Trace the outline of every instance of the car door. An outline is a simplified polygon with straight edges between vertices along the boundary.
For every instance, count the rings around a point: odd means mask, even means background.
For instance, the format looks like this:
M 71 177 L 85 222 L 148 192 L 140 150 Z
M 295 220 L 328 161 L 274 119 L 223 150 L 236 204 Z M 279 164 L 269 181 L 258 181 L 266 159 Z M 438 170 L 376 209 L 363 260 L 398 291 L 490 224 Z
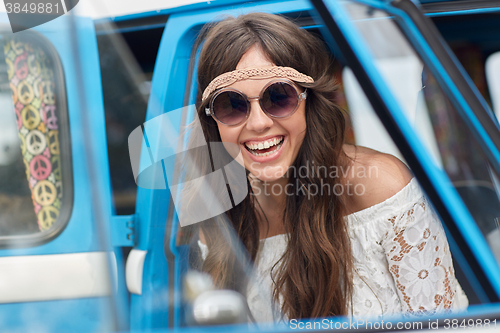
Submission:
M 409 1 L 390 2 L 378 1 L 301 1 L 251 2 L 211 3 L 175 11 L 169 16 L 158 51 L 145 124 L 134 132 L 132 154 L 139 186 L 137 196 L 136 215 L 141 224 L 137 242 L 126 265 L 141 279 L 133 279 L 131 307 L 131 327 L 135 329 L 174 328 L 189 325 L 186 311 L 190 311 L 183 296 L 183 284 L 189 271 L 192 229 L 180 227 L 176 209 L 176 196 L 171 193 L 170 182 L 175 171 L 175 159 L 169 158 L 183 151 L 185 147 L 164 143 L 163 139 L 167 132 L 176 138 L 180 128 L 192 122 L 196 97 L 196 50 L 192 47 L 202 24 L 216 20 L 223 14 L 236 15 L 252 11 L 263 11 L 287 15 L 305 28 L 321 32 L 325 41 L 346 70 L 339 71 L 343 86 L 344 102 L 351 114 L 353 136 L 361 138 L 367 115 L 357 116 L 356 110 L 367 109 L 381 123 L 386 136 L 392 140 L 393 145 L 387 149 L 404 159 L 419 181 L 444 224 L 461 283 L 467 291 L 472 304 L 477 304 L 477 315 L 481 314 L 481 304 L 498 306 L 500 294 L 498 255 L 494 240 L 487 240 L 498 228 L 495 223 L 498 209 L 497 185 L 500 166 L 498 127 L 482 98 L 441 40 L 439 34 Z M 399 68 L 412 73 L 412 83 L 403 80 L 391 61 L 400 56 Z M 362 143 L 369 146 L 380 132 L 374 132 Z M 465 140 L 470 144 L 460 153 L 456 147 Z M 361 107 L 356 105 L 361 98 L 367 102 Z M 389 31 L 395 39 L 383 37 Z M 242 256 L 242 267 L 249 265 Z M 404 54 L 390 52 L 399 48 Z M 403 98 L 410 93 L 410 101 Z M 349 320 L 336 318 L 340 322 Z
M 0 238 L 0 331 L 46 332 L 67 331 L 109 331 L 125 327 L 118 309 L 123 300 L 118 297 L 117 280 L 123 273 L 119 252 L 115 253 L 110 240 L 111 211 L 109 171 L 106 155 L 104 118 L 96 41 L 92 19 L 65 15 L 32 29 L 16 33 L 11 32 L 6 14 L 1 12 L 2 76 L 2 119 L 1 144 L 3 148 L 0 167 L 2 206 L 0 211 L 2 227 Z

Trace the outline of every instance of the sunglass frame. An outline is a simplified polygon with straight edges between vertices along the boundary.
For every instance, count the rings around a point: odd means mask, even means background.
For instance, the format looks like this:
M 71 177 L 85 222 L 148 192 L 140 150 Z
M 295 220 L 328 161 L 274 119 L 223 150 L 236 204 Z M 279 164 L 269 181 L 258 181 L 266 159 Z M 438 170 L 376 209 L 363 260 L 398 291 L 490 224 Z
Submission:
M 223 125 L 228 126 L 235 126 L 239 125 L 243 123 L 248 119 L 251 109 L 250 100 L 258 99 L 261 110 L 268 116 L 272 118 L 280 119 L 284 119 L 289 117 L 293 115 L 296 111 L 301 102 L 307 98 L 307 88 L 301 93 L 298 92 L 298 88 L 296 84 L 292 81 L 287 79 L 276 79 L 268 82 L 263 88 L 258 96 L 252 97 L 247 97 L 244 93 L 237 89 L 228 87 L 215 91 L 215 92 L 210 99 L 209 106 L 205 108 L 205 112 L 207 116 L 212 116 L 213 119 Z M 261 101 L 264 93 L 269 87 L 276 83 L 286 83 L 293 87 L 296 93 L 297 98 L 297 102 L 294 108 L 291 112 L 284 116 L 276 116 L 269 113 L 263 106 Z M 247 106 L 247 111 L 244 119 L 239 122 L 235 124 L 228 124 L 223 122 L 216 117 L 213 106 L 214 102 L 219 95 L 223 93 L 228 91 L 237 93 L 241 95 L 246 102 Z

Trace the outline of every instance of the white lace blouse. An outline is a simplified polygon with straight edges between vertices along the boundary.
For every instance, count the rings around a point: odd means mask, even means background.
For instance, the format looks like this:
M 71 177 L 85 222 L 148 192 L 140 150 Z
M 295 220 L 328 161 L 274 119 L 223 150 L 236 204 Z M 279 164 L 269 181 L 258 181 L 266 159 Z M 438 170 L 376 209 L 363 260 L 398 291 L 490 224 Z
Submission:
M 465 309 L 468 305 L 468 300 L 455 277 L 450 251 L 443 228 L 424 196 L 414 177 L 403 189 L 383 202 L 345 217 L 348 223 L 354 259 L 353 290 L 353 303 L 351 309 L 351 316 L 377 316 L 405 312 L 437 311 L 447 309 Z M 281 320 L 279 311 L 271 300 L 272 281 L 271 276 L 271 268 L 286 249 L 286 235 L 278 235 L 261 240 L 256 262 L 257 276 L 249 285 L 247 291 L 247 300 L 253 316 L 259 322 Z M 208 254 L 207 246 L 199 242 L 203 260 Z

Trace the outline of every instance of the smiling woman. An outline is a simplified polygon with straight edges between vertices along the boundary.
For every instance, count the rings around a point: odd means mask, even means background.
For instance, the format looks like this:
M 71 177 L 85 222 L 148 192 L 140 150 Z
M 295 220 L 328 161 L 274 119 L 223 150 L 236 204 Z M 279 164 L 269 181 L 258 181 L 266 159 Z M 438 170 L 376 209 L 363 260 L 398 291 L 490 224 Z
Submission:
M 222 220 L 217 217 L 201 223 L 198 243 L 203 261 L 201 269 L 210 274 L 218 287 L 235 289 L 245 294 L 253 317 L 258 321 L 265 321 L 338 315 L 380 315 L 405 311 L 418 312 L 467 307 L 468 301 L 455 277 L 450 253 L 444 231 L 415 180 L 404 164 L 395 157 L 362 147 L 344 144 L 345 120 L 342 112 L 333 101 L 336 91 L 330 59 L 321 41 L 283 17 L 261 13 L 254 13 L 224 20 L 206 28 L 201 38 L 204 42 L 199 58 L 198 77 L 200 92 L 198 115 L 207 142 L 222 142 L 239 148 L 243 158 L 237 161 L 247 169 L 249 195 L 240 203 L 225 213 L 250 255 L 259 276 L 256 281 L 247 281 L 242 285 L 232 267 L 235 259 L 228 243 L 218 228 L 213 227 Z M 258 297 L 256 290 L 263 287 L 272 291 L 272 300 Z M 240 155 L 228 150 L 232 157 Z M 339 172 L 324 172 L 333 168 Z
M 252 76 L 248 79 L 236 82 L 231 85 L 231 89 L 236 89 L 242 92 L 247 96 L 262 96 L 255 98 L 244 107 L 246 116 L 237 124 L 231 125 L 217 121 L 218 128 L 222 142 L 230 142 L 241 146 L 246 169 L 263 181 L 275 181 L 283 177 L 289 166 L 293 163 L 302 144 L 306 130 L 305 109 L 305 101 L 298 96 L 303 93 L 292 81 L 262 79 L 258 76 Z M 253 45 L 243 56 L 237 66 L 237 70 L 242 69 L 267 68 L 276 69 L 263 53 L 261 48 Z M 215 102 L 222 97 L 220 92 L 212 98 L 211 109 L 215 119 L 219 113 L 234 114 L 232 104 L 225 106 Z M 235 97 L 231 96 L 230 99 L 234 101 Z M 243 114 L 240 110 L 238 114 Z

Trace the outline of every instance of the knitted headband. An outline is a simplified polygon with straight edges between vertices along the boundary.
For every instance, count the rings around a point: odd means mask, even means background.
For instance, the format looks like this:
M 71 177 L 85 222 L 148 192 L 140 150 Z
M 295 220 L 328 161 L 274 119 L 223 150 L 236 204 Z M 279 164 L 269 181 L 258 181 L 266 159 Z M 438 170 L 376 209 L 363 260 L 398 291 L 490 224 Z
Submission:
M 235 70 L 222 74 L 213 79 L 204 91 L 202 96 L 202 100 L 205 101 L 210 95 L 214 91 L 220 88 L 226 87 L 238 81 L 249 79 L 262 79 L 276 77 L 289 79 L 293 81 L 305 83 L 313 83 L 314 81 L 311 77 L 301 73 L 294 69 L 289 67 L 273 66 L 269 67 L 249 68 Z

